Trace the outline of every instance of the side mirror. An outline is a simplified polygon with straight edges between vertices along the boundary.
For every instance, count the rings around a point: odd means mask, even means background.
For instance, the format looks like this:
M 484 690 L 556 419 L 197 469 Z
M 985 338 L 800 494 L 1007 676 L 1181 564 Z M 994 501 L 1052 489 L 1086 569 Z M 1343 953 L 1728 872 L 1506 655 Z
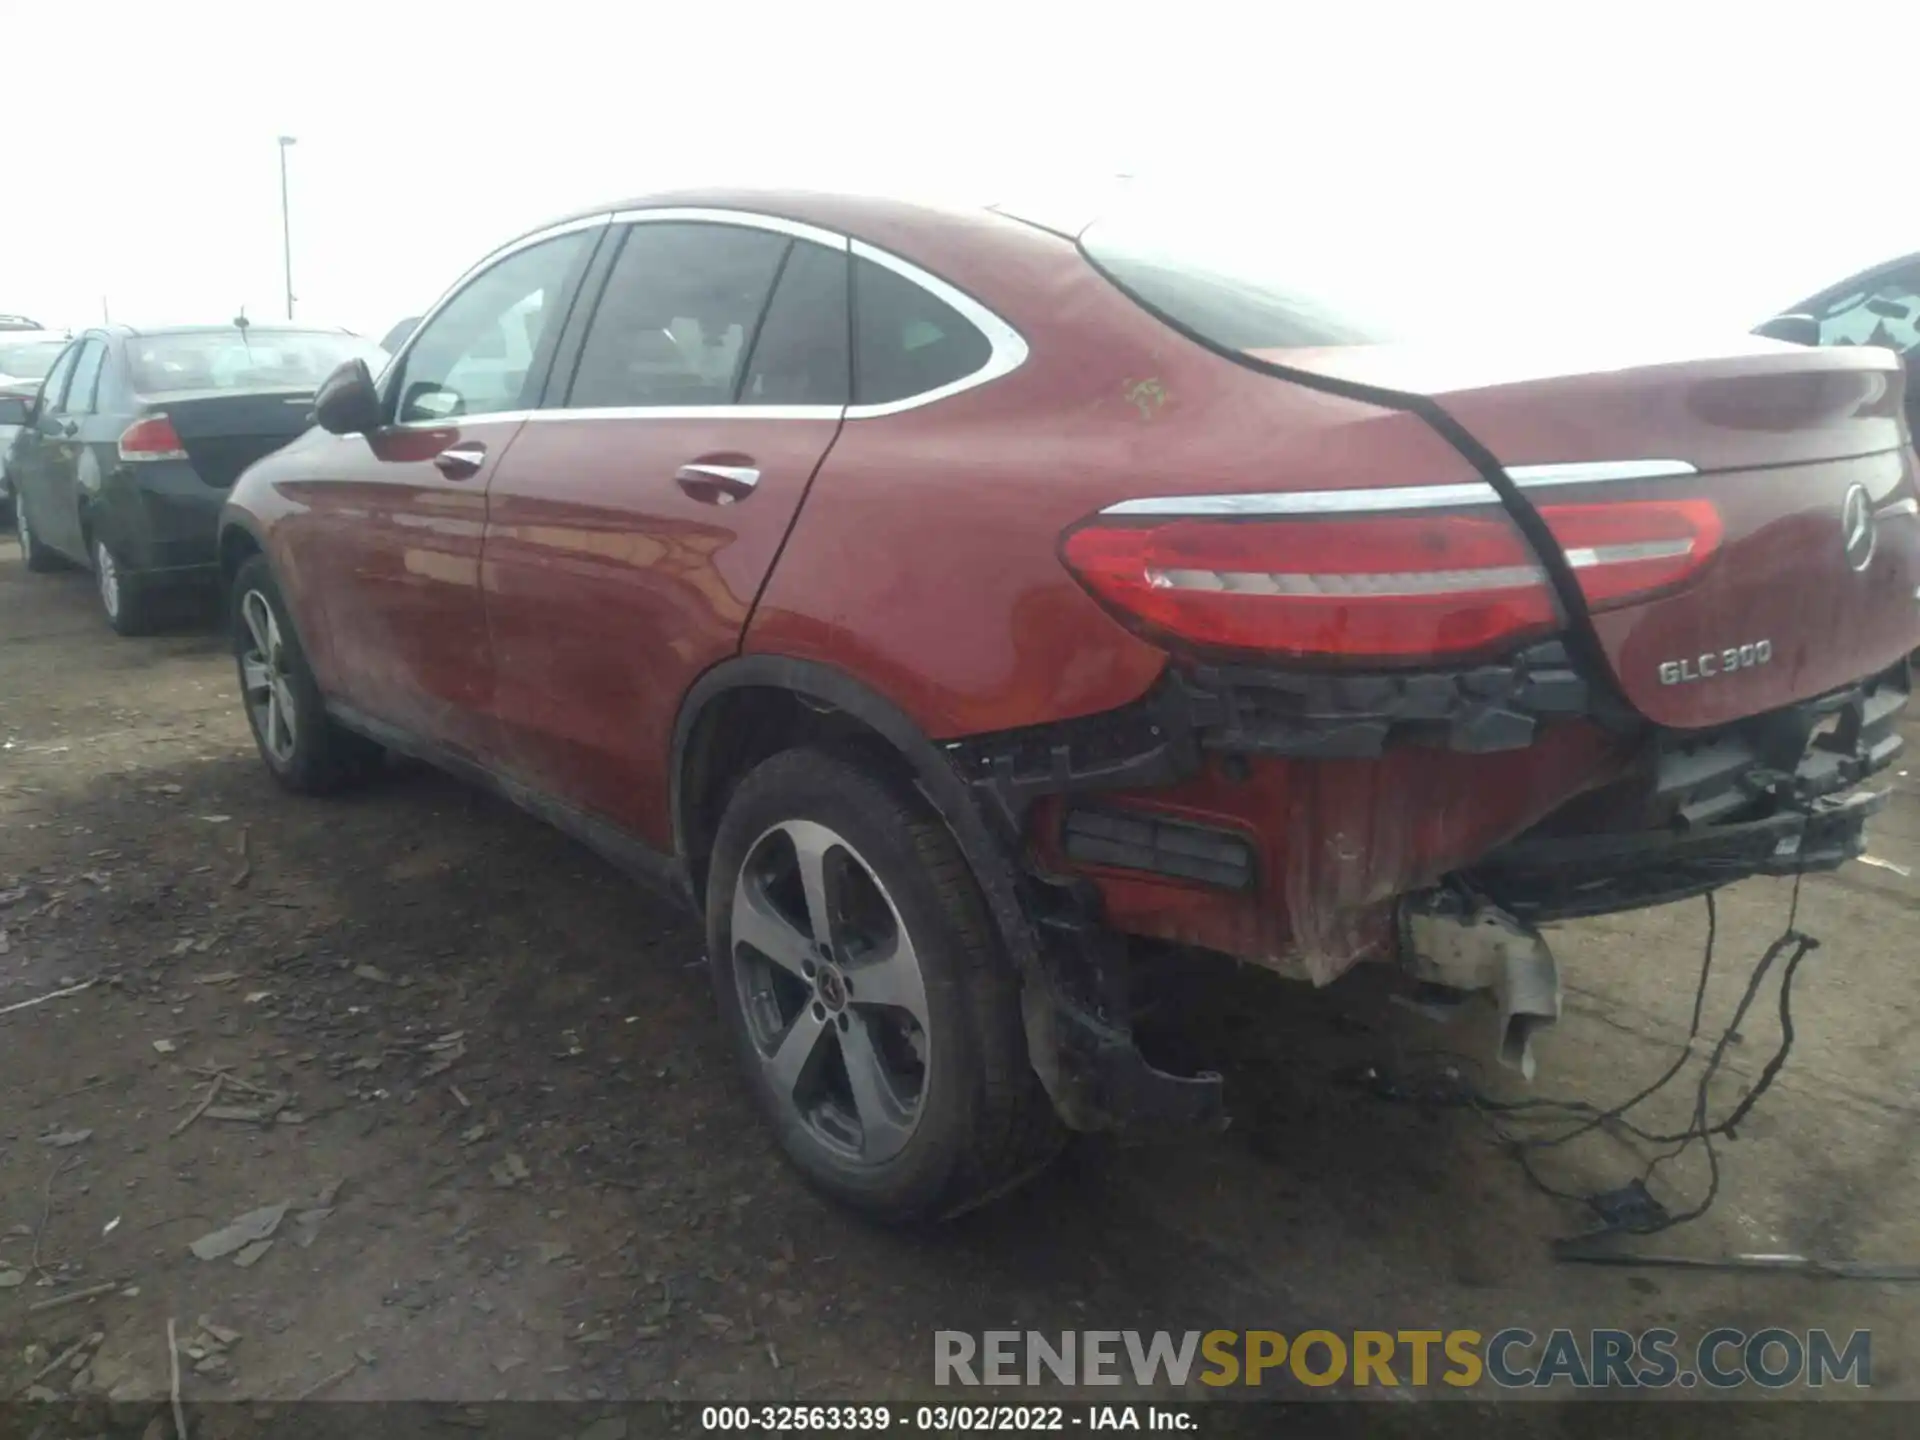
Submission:
M 1811 316 L 1803 313 L 1789 313 L 1773 317 L 1755 329 L 1755 334 L 1789 343 L 1817 348 L 1820 342 L 1820 329 L 1818 321 Z
M 382 419 L 380 399 L 366 362 L 360 359 L 345 361 L 330 374 L 317 391 L 314 404 L 314 419 L 323 429 L 334 435 L 370 434 L 380 427 Z

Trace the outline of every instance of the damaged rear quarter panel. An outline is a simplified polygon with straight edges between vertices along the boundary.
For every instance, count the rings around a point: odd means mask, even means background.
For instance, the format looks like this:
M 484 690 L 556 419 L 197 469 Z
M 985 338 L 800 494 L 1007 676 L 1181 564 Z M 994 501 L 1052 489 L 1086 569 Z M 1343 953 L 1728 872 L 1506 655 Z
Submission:
M 1094 796 L 1089 803 L 1145 811 L 1237 832 L 1257 844 L 1259 885 L 1241 894 L 1117 869 L 1077 866 L 1065 860 L 1058 840 L 1068 802 L 1053 799 L 1036 808 L 1033 832 L 1043 865 L 1087 875 L 1101 890 L 1107 923 L 1120 931 L 1211 949 L 1325 985 L 1361 960 L 1385 956 L 1393 939 L 1392 899 L 1426 886 L 1524 831 L 1577 794 L 1615 778 L 1628 763 L 1619 741 L 1592 724 L 1574 722 L 1550 726 L 1527 748 L 1487 754 L 1462 754 L 1409 745 L 1366 759 L 1250 759 L 1240 780 L 1215 756 L 1193 778 L 1153 791 Z

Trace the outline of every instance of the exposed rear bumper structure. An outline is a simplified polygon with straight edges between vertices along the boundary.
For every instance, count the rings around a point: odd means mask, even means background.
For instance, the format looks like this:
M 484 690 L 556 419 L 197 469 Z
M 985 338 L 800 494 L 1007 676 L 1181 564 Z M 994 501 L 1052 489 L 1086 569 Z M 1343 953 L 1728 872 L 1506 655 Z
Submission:
M 1865 823 L 1887 804 L 1888 792 L 1859 787 L 1893 762 L 1903 747 L 1897 721 L 1910 693 L 1910 675 L 1904 664 L 1847 689 L 1707 733 L 1659 732 L 1645 767 L 1617 790 L 1635 824 L 1571 829 L 1596 807 L 1588 803 L 1521 836 L 1464 872 L 1465 883 L 1517 917 L 1537 922 L 1595 915 L 1689 898 L 1741 878 L 1833 869 L 1865 852 Z
M 1530 1071 L 1530 1034 L 1558 1014 L 1558 977 L 1535 925 L 1684 899 L 1751 876 L 1832 869 L 1865 851 L 1865 822 L 1886 805 L 1886 793 L 1859 788 L 1900 753 L 1898 718 L 1912 687 L 1906 662 L 1846 689 L 1709 732 L 1664 731 L 1619 710 L 1585 683 L 1559 644 L 1546 643 L 1495 666 L 1404 676 L 1320 676 L 1220 666 L 1171 671 L 1151 695 L 1126 710 L 1029 731 L 972 738 L 946 746 L 948 757 L 1018 854 L 1027 850 L 1034 806 L 1047 798 L 1128 793 L 1129 810 L 1064 806 L 1054 853 L 1070 867 L 1115 869 L 1245 902 L 1260 889 L 1255 841 L 1152 814 L 1152 790 L 1262 758 L 1365 760 L 1403 746 L 1478 756 L 1528 748 L 1559 723 L 1577 721 L 1610 733 L 1632 758 L 1620 779 L 1569 802 L 1517 837 L 1392 907 L 1385 950 L 1431 987 L 1490 994 L 1502 1009 L 1502 1059 Z M 1125 943 L 1102 913 L 1099 889 L 1082 877 L 1032 874 L 1048 984 L 1029 995 L 1027 1021 L 1036 1062 L 1064 1118 L 1076 1128 L 1150 1132 L 1222 1123 L 1220 1077 L 1168 1075 L 1149 1065 L 1134 1045 L 1126 1004 Z M 1437 933 L 1497 916 L 1506 942 L 1434 971 L 1445 942 L 1409 945 L 1408 917 L 1434 919 Z

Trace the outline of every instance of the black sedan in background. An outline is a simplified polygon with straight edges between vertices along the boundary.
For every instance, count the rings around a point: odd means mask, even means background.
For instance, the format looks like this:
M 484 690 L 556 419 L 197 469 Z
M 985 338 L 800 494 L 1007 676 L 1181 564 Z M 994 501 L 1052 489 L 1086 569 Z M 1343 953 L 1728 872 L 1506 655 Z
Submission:
M 119 325 L 88 330 L 75 337 L 51 368 L 11 452 L 9 471 L 16 501 L 18 538 L 27 567 L 38 572 L 73 563 L 93 569 L 106 619 L 121 634 L 143 633 L 154 625 L 168 591 L 217 579 L 216 522 L 228 489 L 244 468 L 307 428 L 314 390 L 332 370 L 347 359 L 383 360 L 376 346 L 350 333 L 248 322 L 238 325 L 135 330 Z

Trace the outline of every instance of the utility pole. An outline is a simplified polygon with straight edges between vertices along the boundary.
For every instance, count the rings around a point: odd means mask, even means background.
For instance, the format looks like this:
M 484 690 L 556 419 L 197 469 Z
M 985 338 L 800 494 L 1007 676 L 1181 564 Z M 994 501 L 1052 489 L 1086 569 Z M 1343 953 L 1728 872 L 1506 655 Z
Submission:
M 282 135 L 278 137 L 282 218 L 283 228 L 283 253 L 286 317 L 290 322 L 293 318 L 295 298 L 292 284 L 291 261 L 290 214 L 288 194 L 287 149 L 297 143 L 296 136 Z

